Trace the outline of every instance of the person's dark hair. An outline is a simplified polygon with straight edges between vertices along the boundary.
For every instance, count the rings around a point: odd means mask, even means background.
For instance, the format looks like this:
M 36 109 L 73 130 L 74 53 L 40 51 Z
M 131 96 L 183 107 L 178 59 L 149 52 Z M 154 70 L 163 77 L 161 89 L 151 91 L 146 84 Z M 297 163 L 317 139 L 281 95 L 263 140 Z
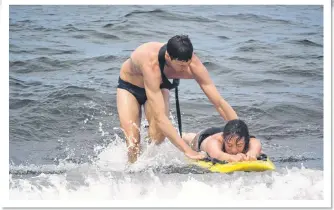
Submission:
M 173 60 L 175 59 L 181 61 L 186 61 L 186 62 L 192 58 L 193 50 L 193 46 L 188 36 L 186 35 L 177 35 L 169 39 L 169 40 L 167 44 L 167 51 L 171 59 Z
M 248 150 L 250 138 L 249 131 L 247 126 L 245 122 L 239 119 L 235 119 L 228 122 L 225 126 L 223 132 L 223 137 L 226 142 L 234 136 L 238 136 L 236 141 L 238 142 L 239 141 L 243 138 L 244 138 L 245 146 L 243 153 L 247 152 Z M 224 148 L 224 143 L 223 145 L 223 150 Z

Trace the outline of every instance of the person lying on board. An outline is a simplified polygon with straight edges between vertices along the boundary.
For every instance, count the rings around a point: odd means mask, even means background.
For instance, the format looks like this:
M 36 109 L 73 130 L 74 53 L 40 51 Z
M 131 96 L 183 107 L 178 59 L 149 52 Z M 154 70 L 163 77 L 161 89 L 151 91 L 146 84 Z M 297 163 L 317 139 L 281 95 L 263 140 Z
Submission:
M 183 133 L 182 137 L 189 145 L 192 149 L 201 152 L 206 152 L 209 157 L 217 159 L 221 161 L 233 162 L 246 161 L 257 160 L 257 156 L 258 156 L 262 153 L 262 149 L 260 141 L 254 136 L 250 136 L 248 128 L 245 122 L 239 119 L 231 120 L 223 127 L 211 127 L 203 130 L 197 133 Z

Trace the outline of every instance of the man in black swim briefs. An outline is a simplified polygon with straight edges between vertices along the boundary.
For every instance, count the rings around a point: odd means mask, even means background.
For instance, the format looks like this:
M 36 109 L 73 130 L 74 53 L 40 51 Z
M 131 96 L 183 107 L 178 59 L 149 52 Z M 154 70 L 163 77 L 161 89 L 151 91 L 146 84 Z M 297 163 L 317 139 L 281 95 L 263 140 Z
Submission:
M 195 79 L 203 91 L 222 117 L 226 120 L 230 120 L 237 119 L 237 114 L 233 109 L 220 95 L 211 79 L 207 70 L 200 60 L 193 52 L 193 46 L 188 36 L 182 35 L 176 35 L 169 40 L 167 44 L 156 42 L 150 42 L 140 45 L 122 65 L 119 78 L 117 90 L 117 107 L 120 121 L 120 125 L 125 135 L 128 149 L 128 159 L 130 163 L 135 162 L 140 151 L 140 140 L 141 108 L 143 104 L 145 114 L 149 124 L 149 135 L 151 140 L 158 144 L 162 142 L 166 137 L 181 151 L 188 157 L 192 159 L 201 159 L 206 156 L 193 150 L 187 144 L 179 135 L 169 119 L 169 90 L 175 88 L 179 83 L 179 79 Z M 173 78 L 173 84 L 168 80 Z
M 203 151 L 207 153 L 211 157 L 223 161 L 234 162 L 252 160 L 256 160 L 258 156 L 262 153 L 261 143 L 255 136 L 249 135 L 249 131 L 247 126 L 245 122 L 238 119 L 229 121 L 224 127 L 211 127 L 203 130 L 197 133 L 184 133 L 182 138 L 191 146 L 191 148 L 197 151 Z

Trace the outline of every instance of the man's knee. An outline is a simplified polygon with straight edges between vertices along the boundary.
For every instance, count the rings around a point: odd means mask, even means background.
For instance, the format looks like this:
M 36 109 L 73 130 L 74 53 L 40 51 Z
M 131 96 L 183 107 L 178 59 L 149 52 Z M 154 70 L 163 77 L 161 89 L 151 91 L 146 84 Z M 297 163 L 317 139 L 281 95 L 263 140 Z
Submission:
M 155 142 L 156 144 L 160 144 L 165 140 L 166 136 L 163 134 L 159 134 L 156 138 Z
M 126 122 L 121 122 L 121 126 L 123 130 L 127 133 L 135 133 L 140 131 L 140 130 L 139 126 L 134 122 L 132 121 L 128 121 Z
M 140 130 L 137 124 L 132 122 L 133 121 L 128 121 L 130 122 L 125 122 L 121 123 L 121 127 L 126 138 L 127 139 L 138 139 L 140 134 Z
M 151 140 L 157 144 L 159 144 L 163 142 L 166 137 L 161 131 L 158 131 L 158 130 L 151 127 L 150 128 L 149 133 Z
M 139 145 L 140 143 L 140 137 L 136 137 L 131 135 L 129 136 L 126 137 L 126 138 L 128 146 L 128 147 L 132 146 L 130 147 L 135 147 Z

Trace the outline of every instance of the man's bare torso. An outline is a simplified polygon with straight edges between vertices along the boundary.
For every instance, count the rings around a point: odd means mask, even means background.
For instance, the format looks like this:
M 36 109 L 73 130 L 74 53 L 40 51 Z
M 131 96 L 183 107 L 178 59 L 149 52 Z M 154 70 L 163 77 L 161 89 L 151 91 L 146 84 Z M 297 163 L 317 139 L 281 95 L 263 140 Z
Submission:
M 122 79 L 135 85 L 139 87 L 144 87 L 143 75 L 142 71 L 143 71 L 143 65 L 150 66 L 152 70 L 159 65 L 158 57 L 159 51 L 164 44 L 159 42 L 149 42 L 139 46 L 123 64 L 121 68 L 120 75 Z M 164 73 L 168 79 L 188 79 L 193 78 L 190 68 L 182 72 L 177 72 L 171 67 L 166 64 L 164 69 Z

